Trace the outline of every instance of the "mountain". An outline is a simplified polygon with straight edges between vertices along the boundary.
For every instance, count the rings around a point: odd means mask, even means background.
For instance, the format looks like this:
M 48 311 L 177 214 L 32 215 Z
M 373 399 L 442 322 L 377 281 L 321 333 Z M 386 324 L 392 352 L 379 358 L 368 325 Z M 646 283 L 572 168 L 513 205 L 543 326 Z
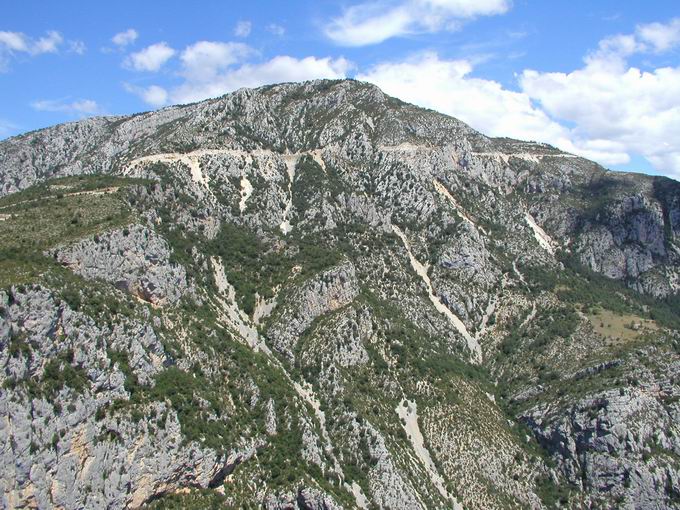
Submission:
M 680 183 L 666 178 L 614 172 L 544 144 L 486 137 L 456 119 L 400 102 L 368 84 L 348 80 L 307 82 L 240 90 L 217 99 L 131 116 L 86 119 L 0 141 L 0 459 L 4 508 L 187 508 L 264 507 L 268 509 L 411 508 L 678 508 L 680 493 Z

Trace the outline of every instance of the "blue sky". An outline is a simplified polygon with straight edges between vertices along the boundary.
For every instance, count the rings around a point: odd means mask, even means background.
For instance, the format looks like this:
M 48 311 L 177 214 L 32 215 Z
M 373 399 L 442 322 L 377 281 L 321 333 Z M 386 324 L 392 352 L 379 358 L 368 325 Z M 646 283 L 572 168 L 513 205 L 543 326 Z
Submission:
M 5 4 L 0 25 L 0 138 L 89 115 L 131 113 L 222 94 L 243 86 L 325 77 L 353 77 L 373 82 L 394 96 L 459 117 L 486 134 L 544 141 L 595 160 L 611 168 L 680 177 L 680 5 L 677 0 L 633 1 L 495 0 L 382 0 L 308 1 L 94 2 L 25 0 Z

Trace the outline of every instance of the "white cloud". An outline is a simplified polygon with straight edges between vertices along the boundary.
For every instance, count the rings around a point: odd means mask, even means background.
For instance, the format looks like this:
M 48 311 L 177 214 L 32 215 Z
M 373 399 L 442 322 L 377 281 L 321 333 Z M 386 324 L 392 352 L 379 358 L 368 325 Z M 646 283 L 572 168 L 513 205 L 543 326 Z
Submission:
M 168 94 L 166 90 L 160 86 L 152 85 L 144 90 L 143 99 L 148 103 L 156 106 L 160 106 L 166 104 L 168 100 Z
M 183 66 L 182 75 L 191 81 L 211 81 L 223 71 L 238 62 L 253 54 L 254 52 L 247 44 L 228 42 L 200 41 L 187 47 L 182 53 L 180 57 Z
M 671 38 L 665 36 L 652 43 L 649 28 L 656 34 L 667 34 L 674 21 L 667 25 L 657 24 L 638 26 L 634 34 L 613 36 L 602 40 L 595 51 L 586 56 L 583 67 L 568 73 L 555 73 L 526 70 L 519 75 L 519 91 L 509 90 L 497 82 L 471 76 L 475 66 L 468 60 L 446 60 L 433 53 L 423 53 L 402 61 L 380 63 L 355 77 L 360 80 L 373 82 L 386 92 L 407 101 L 455 116 L 488 135 L 548 142 L 564 150 L 584 156 L 606 165 L 619 165 L 629 163 L 633 155 L 643 155 L 658 171 L 680 178 L 680 89 L 680 67 L 663 67 L 644 72 L 628 64 L 628 58 L 637 53 L 649 53 L 672 48 Z
M 660 52 L 666 51 L 679 44 L 680 44 L 680 18 L 675 18 L 667 24 L 655 23 L 637 26 L 636 32 L 639 38 L 651 45 L 655 51 Z
M 272 24 L 267 25 L 266 30 L 276 36 L 280 37 L 284 35 L 286 31 L 285 27 L 281 25 L 274 23 L 270 23 Z
M 250 33 L 252 29 L 252 23 L 249 21 L 239 21 L 236 25 L 234 29 L 234 35 L 238 37 L 247 37 Z
M 172 91 L 170 97 L 173 102 L 185 103 L 221 95 L 243 87 L 256 87 L 267 84 L 294 81 L 300 81 L 323 78 L 345 78 L 352 66 L 350 62 L 343 58 L 327 58 L 308 57 L 300 59 L 288 56 L 277 56 L 265 62 L 255 64 L 247 63 L 215 75 L 210 80 L 189 80 Z
M 675 18 L 666 24 L 660 23 L 654 23 L 638 25 L 633 34 L 619 34 L 608 37 L 599 42 L 598 49 L 586 57 L 586 63 L 593 65 L 606 66 L 610 67 L 624 65 L 628 57 L 638 53 L 661 53 L 680 45 L 680 18 Z
M 604 40 L 597 51 L 586 58 L 584 67 L 568 73 L 553 73 L 525 70 L 520 76 L 520 88 L 554 119 L 571 123 L 576 126 L 573 130 L 573 136 L 591 143 L 599 142 L 606 152 L 626 163 L 632 154 L 641 154 L 658 170 L 666 172 L 676 177 L 680 176 L 680 106 L 680 67 L 662 67 L 644 71 L 629 65 L 627 59 L 635 53 L 662 52 L 680 43 L 680 39 L 671 35 L 680 31 L 680 22 L 676 19 L 665 25 L 659 23 L 637 26 L 635 34 L 615 36 Z
M 406 101 L 454 116 L 486 134 L 493 136 L 512 136 L 522 139 L 560 141 L 568 140 L 567 130 L 549 118 L 544 112 L 532 105 L 529 97 L 522 93 L 506 90 L 496 81 L 470 77 L 473 64 L 466 60 L 442 60 L 435 52 L 425 52 L 403 61 L 383 63 L 357 75 L 356 79 L 376 84 L 385 92 Z
M 16 32 L 0 31 L 0 45 L 5 49 L 9 51 L 28 52 L 28 42 L 27 38 L 24 34 Z
M 589 61 L 584 68 L 567 73 L 543 73 L 529 70 L 522 73 L 520 83 L 524 92 L 539 103 L 545 111 L 555 118 L 575 124 L 574 130 L 582 139 L 603 140 L 618 144 L 621 154 L 639 153 L 646 157 L 657 169 L 675 172 L 680 176 L 680 165 L 672 165 L 673 161 L 680 162 L 680 105 L 680 68 L 661 68 L 647 73 L 634 68 L 600 66 L 597 61 Z
M 81 117 L 86 116 L 104 113 L 96 101 L 89 99 L 81 99 L 70 102 L 63 100 L 39 100 L 31 103 L 31 107 L 38 111 L 55 112 L 64 113 Z
M 120 32 L 114 35 L 111 40 L 115 45 L 122 48 L 127 46 L 133 43 L 138 37 L 138 32 L 134 29 L 130 28 L 122 32 Z
M 75 53 L 79 55 L 83 55 L 86 52 L 87 48 L 84 42 L 79 40 L 73 40 L 68 42 L 69 46 L 69 51 L 73 53 Z
M 628 164 L 633 153 L 642 154 L 659 170 L 680 174 L 680 142 L 674 140 L 674 133 L 680 132 L 680 91 L 665 78 L 657 81 L 654 94 L 659 108 L 649 108 L 651 97 L 642 98 L 634 85 L 639 80 L 651 88 L 650 76 L 643 78 L 632 69 L 623 75 L 609 75 L 605 69 L 599 76 L 580 79 L 566 85 L 571 75 L 525 71 L 520 78 L 521 92 L 509 90 L 496 81 L 472 77 L 473 65 L 467 60 L 445 60 L 433 53 L 424 53 L 404 61 L 383 63 L 357 75 L 357 79 L 375 83 L 387 93 L 419 105 L 457 117 L 488 136 L 503 136 L 550 143 L 564 150 L 610 165 Z M 560 121 L 567 121 L 578 126 L 570 129 Z M 663 105 L 671 109 L 663 113 Z M 680 75 L 677 80 L 680 87 Z
M 46 53 L 56 53 L 60 44 L 62 45 L 63 39 L 59 32 L 53 31 L 49 31 L 46 36 L 40 38 L 31 44 L 29 51 L 31 54 L 36 55 Z
M 185 48 L 180 54 L 181 68 L 178 74 L 183 80 L 179 85 L 169 88 L 153 85 L 149 87 L 140 87 L 126 84 L 125 89 L 139 96 L 147 103 L 155 107 L 173 103 L 187 103 L 221 95 L 243 87 L 255 87 L 267 84 L 292 81 L 301 81 L 320 78 L 345 78 L 353 65 L 344 58 L 318 57 L 295 58 L 288 56 L 277 56 L 266 61 L 254 63 L 247 60 L 258 54 L 246 44 L 230 42 L 200 41 Z
M 176 51 L 170 47 L 165 42 L 161 42 L 149 46 L 138 52 L 130 54 L 125 61 L 125 65 L 129 68 L 139 71 L 157 71 L 171 58 L 176 54 Z
M 125 83 L 124 88 L 128 91 L 138 96 L 145 102 L 154 107 L 159 107 L 167 104 L 169 96 L 167 90 L 164 88 L 156 85 L 152 85 L 148 87 L 139 87 Z
M 404 0 L 388 2 L 377 0 L 373 0 L 346 9 L 340 17 L 332 19 L 325 28 L 326 35 L 336 43 L 348 46 L 360 46 L 379 43 L 389 38 L 425 32 L 436 32 L 442 30 L 456 30 L 462 21 L 481 16 L 504 14 L 510 7 L 510 0 Z
M 593 63 L 595 65 L 610 67 L 615 67 L 624 65 L 627 58 L 635 53 L 639 53 L 645 50 L 646 46 L 642 43 L 633 35 L 630 34 L 626 35 L 620 34 L 605 38 L 598 43 L 598 49 L 586 56 L 585 61 Z
M 11 58 L 16 55 L 22 53 L 32 56 L 48 53 L 56 53 L 63 42 L 63 38 L 59 32 L 55 31 L 48 31 L 45 36 L 35 39 L 28 36 L 20 32 L 0 31 L 0 72 L 5 71 Z

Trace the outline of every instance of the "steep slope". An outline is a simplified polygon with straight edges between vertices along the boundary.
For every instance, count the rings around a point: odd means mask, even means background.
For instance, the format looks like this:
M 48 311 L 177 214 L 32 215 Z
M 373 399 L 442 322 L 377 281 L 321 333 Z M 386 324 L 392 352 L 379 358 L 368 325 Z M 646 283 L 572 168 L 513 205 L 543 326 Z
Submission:
M 350 81 L 318 81 L 239 91 L 217 99 L 129 117 L 91 119 L 22 135 L 0 143 L 0 318 L 3 497 L 5 506 L 123 507 L 218 504 L 278 508 L 413 508 L 674 507 L 680 497 L 680 390 L 675 375 L 680 367 L 680 250 L 680 184 L 663 178 L 609 172 L 597 165 L 542 144 L 487 138 L 457 120 L 393 100 L 371 85 Z

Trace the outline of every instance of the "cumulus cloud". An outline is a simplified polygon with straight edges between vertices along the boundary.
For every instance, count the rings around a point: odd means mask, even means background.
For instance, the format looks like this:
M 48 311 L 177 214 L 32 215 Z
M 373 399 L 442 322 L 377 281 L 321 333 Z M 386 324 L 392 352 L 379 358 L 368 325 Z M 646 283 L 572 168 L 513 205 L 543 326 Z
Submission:
M 424 53 L 399 61 L 381 63 L 357 75 L 357 79 L 373 82 L 386 92 L 407 101 L 443 112 L 459 118 L 485 134 L 546 142 L 607 165 L 628 164 L 634 155 L 643 155 L 658 171 L 680 178 L 680 73 L 680 67 L 662 67 L 645 71 L 629 65 L 628 61 L 635 54 L 652 54 L 668 50 L 680 45 L 674 34 L 680 30 L 678 19 L 665 24 L 657 23 L 637 26 L 633 34 L 620 34 L 603 39 L 595 50 L 585 56 L 583 67 L 566 73 L 525 70 L 518 77 L 518 90 L 509 90 L 496 81 L 473 77 L 474 65 L 470 60 L 447 60 L 434 53 Z
M 638 25 L 633 34 L 619 34 L 608 37 L 599 42 L 598 49 L 587 56 L 585 60 L 587 64 L 611 67 L 625 65 L 627 58 L 637 53 L 655 54 L 662 53 L 680 45 L 680 18 L 676 18 L 665 24 L 660 22 Z
M 157 85 L 153 85 L 146 87 L 141 87 L 125 83 L 124 84 L 124 88 L 128 91 L 140 97 L 146 103 L 154 107 L 159 107 L 168 104 L 169 95 L 166 89 Z
M 82 55 L 86 52 L 87 48 L 84 42 L 79 40 L 73 40 L 68 42 L 70 52 L 80 55 Z
M 182 75 L 190 81 L 201 81 L 206 82 L 214 80 L 220 73 L 234 64 L 253 54 L 255 51 L 245 44 L 229 42 L 200 41 L 187 47 L 182 53 L 180 57 L 183 66 Z
M 45 36 L 35 39 L 28 36 L 20 32 L 0 31 L 0 71 L 6 70 L 11 57 L 20 54 L 24 54 L 32 56 L 48 53 L 56 53 L 64 40 L 60 33 L 56 31 L 48 31 Z
M 344 58 L 314 57 L 297 58 L 283 55 L 261 62 L 251 61 L 259 55 L 254 49 L 244 43 L 212 41 L 200 41 L 186 47 L 179 55 L 180 68 L 176 74 L 183 80 L 174 87 L 164 87 L 156 84 L 146 87 L 142 87 L 126 84 L 125 89 L 137 95 L 147 103 L 155 107 L 173 103 L 187 103 L 221 95 L 243 87 L 256 87 L 266 84 L 291 81 L 301 81 L 320 78 L 345 78 L 353 65 Z
M 638 26 L 634 34 L 613 36 L 601 42 L 598 50 L 586 58 L 584 67 L 568 73 L 542 72 L 527 69 L 521 74 L 519 82 L 522 90 L 553 118 L 574 124 L 573 136 L 599 145 L 618 162 L 627 163 L 633 154 L 641 154 L 658 170 L 680 177 L 680 116 L 680 67 L 661 67 L 645 71 L 629 65 L 628 60 L 633 54 L 665 51 L 680 44 L 680 37 L 675 36 L 680 30 L 680 22 L 676 19 L 667 24 L 656 23 Z
M 152 85 L 143 90 L 143 99 L 148 103 L 153 105 L 160 106 L 166 104 L 168 100 L 168 95 L 167 91 L 163 87 Z
M 134 29 L 130 28 L 122 32 L 120 32 L 114 35 L 111 40 L 117 47 L 123 48 L 135 42 L 138 37 L 138 32 Z
M 59 32 L 55 31 L 49 31 L 46 36 L 40 38 L 34 41 L 30 40 L 27 42 L 28 48 L 28 52 L 33 55 L 37 55 L 45 53 L 55 53 L 58 51 L 58 47 L 63 43 L 63 38 Z
M 157 71 L 171 58 L 176 54 L 176 51 L 164 42 L 160 42 L 149 46 L 138 52 L 130 54 L 125 61 L 125 67 L 139 71 Z
M 24 34 L 16 32 L 0 31 L 0 45 L 5 49 L 9 51 L 13 51 L 28 52 L 28 46 L 27 38 Z
M 188 80 L 173 91 L 171 95 L 173 102 L 185 103 L 221 95 L 243 87 L 257 87 L 265 84 L 325 78 L 334 79 L 346 77 L 353 64 L 343 58 L 329 58 L 306 57 L 300 59 L 288 56 L 278 56 L 261 63 L 245 63 L 213 76 L 210 80 Z
M 406 0 L 394 1 L 374 0 L 346 8 L 342 15 L 331 20 L 324 29 L 326 36 L 338 44 L 348 46 L 360 46 L 379 43 L 390 38 L 412 34 L 434 32 L 442 30 L 456 30 L 462 22 L 480 16 L 495 15 L 505 13 L 510 7 L 510 0 Z
M 645 42 L 651 45 L 655 52 L 661 52 L 666 51 L 680 44 L 680 18 L 675 18 L 666 24 L 660 23 L 652 23 L 638 26 L 636 32 L 637 36 Z
M 267 25 L 266 30 L 272 34 L 279 37 L 284 36 L 286 31 L 284 26 L 274 23 L 270 23 L 272 24 Z
M 247 37 L 250 33 L 252 29 L 252 23 L 249 21 L 244 21 L 242 20 L 237 23 L 234 29 L 234 35 L 238 37 Z
M 57 112 L 82 117 L 92 115 L 101 114 L 102 110 L 96 101 L 89 99 L 80 99 L 75 101 L 59 100 L 39 100 L 31 103 L 31 107 L 36 111 Z
M 574 148 L 569 138 L 569 131 L 558 123 L 550 119 L 546 113 L 532 105 L 531 99 L 524 93 L 507 90 L 497 81 L 471 77 L 473 65 L 469 60 L 453 60 L 441 59 L 435 52 L 424 52 L 403 61 L 381 63 L 356 76 L 358 80 L 374 83 L 387 93 L 406 101 L 454 116 L 486 134 L 493 136 L 511 136 L 521 139 L 547 141 Z

